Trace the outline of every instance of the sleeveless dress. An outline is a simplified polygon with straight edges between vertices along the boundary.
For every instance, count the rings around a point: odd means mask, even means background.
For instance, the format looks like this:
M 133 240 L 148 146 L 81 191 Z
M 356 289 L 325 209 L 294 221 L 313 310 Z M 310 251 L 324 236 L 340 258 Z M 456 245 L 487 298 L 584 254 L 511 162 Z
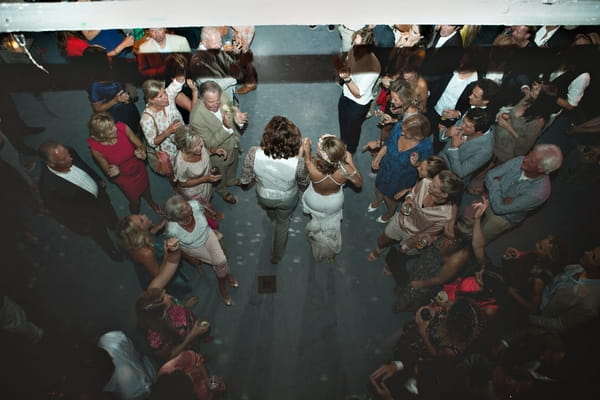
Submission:
M 182 267 L 180 265 L 172 278 L 165 287 L 166 292 L 174 297 L 183 299 L 190 293 L 193 287 L 189 284 L 189 280 L 182 271 Z M 154 278 L 150 274 L 144 266 L 134 261 L 134 269 L 142 290 L 147 288 Z M 155 252 L 156 259 L 161 262 L 164 256 L 163 242 L 158 236 L 153 235 L 154 240 L 153 245 Z
M 336 255 L 340 253 L 342 244 L 341 231 L 341 222 L 343 215 L 344 194 L 342 188 L 343 184 L 338 183 L 332 176 L 328 174 L 318 181 L 311 182 L 302 197 L 302 202 L 303 212 L 313 216 L 306 226 L 305 231 L 312 249 L 313 256 L 317 261 L 326 260 L 332 260 Z M 314 190 L 313 184 L 318 184 L 326 179 L 330 179 L 340 187 L 337 192 L 327 195 L 321 195 Z
M 113 145 L 106 145 L 98 142 L 92 138 L 88 138 L 87 141 L 90 148 L 97 151 L 111 164 L 115 165 L 119 168 L 120 172 L 116 177 L 112 178 L 130 201 L 139 199 L 144 192 L 149 188 L 149 183 L 148 174 L 143 161 L 136 158 L 134 155 L 135 148 L 127 136 L 125 125 L 118 121 L 115 125 L 117 129 L 117 142 Z
M 184 160 L 182 151 L 178 151 L 173 162 L 174 174 L 175 181 L 180 182 L 186 182 L 191 179 L 208 175 L 211 169 L 210 154 L 207 148 L 203 146 L 201 158 L 198 162 L 189 162 Z M 213 192 L 213 183 L 208 182 L 189 187 L 179 187 L 178 189 L 187 200 L 200 197 L 206 202 L 210 202 Z
M 416 152 L 419 156 L 419 160 L 423 160 L 433 154 L 433 146 L 429 138 L 426 138 L 414 147 L 404 151 L 398 151 L 398 141 L 402 133 L 402 121 L 399 121 L 393 128 L 391 133 L 384 143 L 387 147 L 387 151 L 380 163 L 380 168 L 377 174 L 375 184 L 377 189 L 388 198 L 392 198 L 400 190 L 414 186 L 418 176 L 416 168 L 410 164 L 410 157 L 411 153 Z

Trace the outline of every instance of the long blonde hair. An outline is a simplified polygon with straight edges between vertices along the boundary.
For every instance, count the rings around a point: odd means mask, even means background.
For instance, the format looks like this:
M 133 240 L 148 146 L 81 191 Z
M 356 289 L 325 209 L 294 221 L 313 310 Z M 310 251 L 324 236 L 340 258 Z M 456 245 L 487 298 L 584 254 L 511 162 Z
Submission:
M 132 252 L 144 247 L 153 247 L 153 242 L 148 232 L 141 229 L 131 220 L 130 215 L 121 219 L 118 224 L 117 229 L 118 243 L 120 247 L 129 252 Z

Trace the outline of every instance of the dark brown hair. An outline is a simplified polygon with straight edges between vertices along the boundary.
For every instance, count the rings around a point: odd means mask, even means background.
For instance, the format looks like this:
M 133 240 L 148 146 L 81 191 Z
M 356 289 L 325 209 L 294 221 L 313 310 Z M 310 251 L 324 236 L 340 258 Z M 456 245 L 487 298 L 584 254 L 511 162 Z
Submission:
M 301 132 L 295 124 L 285 117 L 281 116 L 275 116 L 266 124 L 260 145 L 266 155 L 276 159 L 287 159 L 297 155 L 301 144 Z
M 170 79 L 174 78 L 177 76 L 187 76 L 188 65 L 188 61 L 186 57 L 181 54 L 175 53 L 169 55 L 165 60 L 165 78 Z

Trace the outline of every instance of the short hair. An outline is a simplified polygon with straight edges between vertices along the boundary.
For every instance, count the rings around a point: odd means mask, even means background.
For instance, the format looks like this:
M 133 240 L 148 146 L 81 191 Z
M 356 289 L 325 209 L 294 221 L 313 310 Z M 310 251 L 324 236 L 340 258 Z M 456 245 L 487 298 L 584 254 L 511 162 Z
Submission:
M 538 164 L 538 168 L 542 170 L 547 175 L 556 170 L 562 165 L 563 157 L 562 153 L 559 147 L 555 145 L 551 144 L 540 144 L 535 146 L 531 151 L 534 152 L 539 156 L 540 156 L 540 160 Z
M 207 39 L 212 35 L 217 35 L 220 37 L 222 36 L 220 31 L 218 27 L 202 27 L 200 37 L 200 41 L 203 41 Z
M 500 92 L 500 87 L 495 81 L 486 78 L 482 78 L 477 81 L 476 85 L 482 89 L 483 93 L 482 99 L 492 102 L 497 96 Z
M 421 140 L 425 139 L 430 133 L 430 124 L 427 118 L 421 114 L 417 113 L 408 117 L 403 121 L 402 125 L 402 129 L 404 132 L 408 132 L 418 139 Z
M 442 157 L 435 155 L 431 155 L 424 160 L 428 162 L 427 169 L 427 174 L 429 178 L 433 178 L 441 172 L 448 169 L 447 163 L 445 161 Z
M 164 61 L 165 65 L 165 75 L 167 79 L 171 79 L 177 76 L 185 76 L 188 69 L 188 59 L 184 55 L 177 53 L 173 53 L 168 56 Z
M 38 148 L 38 150 L 39 156 L 46 162 L 50 162 L 54 161 L 50 158 L 50 152 L 55 149 L 59 146 L 62 146 L 62 144 L 56 141 L 52 140 L 42 142 Z
M 517 47 L 518 45 L 518 40 L 511 34 L 500 34 L 493 40 L 492 45 L 493 46 L 508 46 Z
M 188 151 L 196 144 L 198 140 L 203 140 L 198 134 L 193 131 L 189 125 L 182 125 L 175 131 L 174 138 L 174 142 L 178 149 L 184 151 Z
M 120 247 L 129 252 L 145 247 L 152 247 L 153 243 L 149 235 L 138 227 L 132 220 L 130 216 L 125 216 L 117 223 L 117 241 Z
M 182 220 L 182 216 L 183 208 L 186 202 L 186 200 L 180 195 L 174 195 L 167 200 L 165 204 L 165 215 L 168 220 L 171 221 L 177 222 Z
M 492 119 L 488 110 L 481 108 L 477 107 L 468 110 L 464 118 L 469 120 L 474 123 L 474 128 L 476 132 L 486 132 L 490 127 L 492 123 Z
M 143 82 L 142 87 L 144 97 L 146 103 L 158 96 L 160 92 L 165 86 L 163 82 L 156 80 L 147 80 Z
M 204 82 L 199 86 L 198 90 L 198 94 L 199 98 L 204 98 L 205 93 L 210 92 L 218 92 L 220 96 L 222 93 L 222 88 L 214 81 L 210 80 Z
M 342 162 L 344 161 L 346 153 L 346 146 L 342 140 L 335 136 L 324 136 L 320 141 L 320 149 L 326 153 L 328 160 L 326 160 L 320 156 L 314 159 L 315 164 L 318 170 L 324 174 L 330 174 L 334 173 Z
M 443 170 L 437 175 L 440 180 L 440 190 L 447 195 L 447 200 L 448 202 L 457 204 L 459 201 L 464 189 L 464 184 L 461 178 L 449 170 Z
M 276 159 L 287 159 L 296 156 L 301 145 L 301 133 L 299 129 L 295 124 L 285 117 L 281 116 L 275 116 L 266 124 L 263 134 L 260 145 L 266 155 Z
M 112 116 L 105 112 L 99 112 L 92 115 L 89 120 L 88 123 L 89 136 L 93 139 L 99 142 L 103 142 L 108 139 L 108 135 L 112 133 L 115 126 L 115 122 Z

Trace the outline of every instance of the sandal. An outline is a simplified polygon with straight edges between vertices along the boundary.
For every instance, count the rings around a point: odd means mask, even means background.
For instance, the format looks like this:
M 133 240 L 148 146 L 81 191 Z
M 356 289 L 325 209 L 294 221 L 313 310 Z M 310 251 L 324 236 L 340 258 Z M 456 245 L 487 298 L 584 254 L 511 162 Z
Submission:
M 375 208 L 372 204 L 374 203 L 369 203 L 367 210 L 368 213 L 371 213 L 377 210 L 382 203 L 381 201 Z
M 383 276 L 388 276 L 392 275 L 392 273 L 388 266 L 387 265 L 385 266 L 384 267 L 381 272 Z
M 223 194 L 222 197 L 224 201 L 230 204 L 236 204 L 237 202 L 236 198 L 231 194 L 231 193 L 227 192 Z
M 377 249 L 375 249 L 371 251 L 368 256 L 368 261 L 372 262 L 378 259 L 382 252 Z

